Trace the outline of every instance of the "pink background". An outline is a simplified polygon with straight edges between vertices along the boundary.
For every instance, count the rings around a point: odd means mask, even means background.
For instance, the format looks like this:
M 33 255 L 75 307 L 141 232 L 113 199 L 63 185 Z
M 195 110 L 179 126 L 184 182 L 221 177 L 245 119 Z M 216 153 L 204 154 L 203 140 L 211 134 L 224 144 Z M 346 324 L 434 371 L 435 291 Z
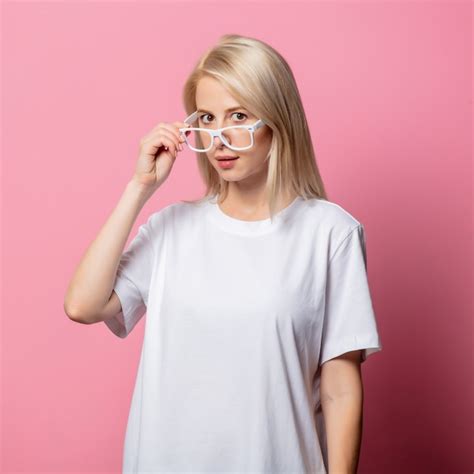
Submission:
M 62 2 L 41 3 L 3 2 L 3 155 L 2 416 L 2 472 L 120 472 L 126 422 L 143 338 L 143 320 L 126 340 L 119 340 L 102 324 L 86 326 L 71 322 L 62 310 L 65 291 L 77 263 L 115 205 L 133 171 L 140 138 L 160 121 L 182 120 L 186 116 L 181 101 L 182 85 L 199 55 L 225 33 L 238 33 L 264 39 L 282 53 L 293 69 L 304 102 L 318 161 L 331 200 L 343 206 L 364 224 L 367 234 L 369 280 L 384 349 L 363 365 L 365 393 L 364 431 L 359 473 L 457 473 L 474 471 L 471 455 L 472 398 L 472 274 L 471 107 L 472 8 L 470 2 L 262 3 Z M 141 211 L 129 240 L 150 213 L 178 200 L 199 197 L 203 189 L 193 153 L 187 149 L 178 159 L 169 178 Z

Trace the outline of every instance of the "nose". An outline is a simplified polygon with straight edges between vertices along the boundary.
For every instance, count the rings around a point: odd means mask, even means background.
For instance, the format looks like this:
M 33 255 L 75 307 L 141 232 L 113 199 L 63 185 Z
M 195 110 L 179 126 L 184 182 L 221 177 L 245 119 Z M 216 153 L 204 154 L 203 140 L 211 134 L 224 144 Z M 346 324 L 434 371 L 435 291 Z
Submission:
M 219 138 L 221 137 L 213 137 L 213 143 L 216 148 L 219 147 L 221 147 L 223 144 L 225 147 L 225 143 Z

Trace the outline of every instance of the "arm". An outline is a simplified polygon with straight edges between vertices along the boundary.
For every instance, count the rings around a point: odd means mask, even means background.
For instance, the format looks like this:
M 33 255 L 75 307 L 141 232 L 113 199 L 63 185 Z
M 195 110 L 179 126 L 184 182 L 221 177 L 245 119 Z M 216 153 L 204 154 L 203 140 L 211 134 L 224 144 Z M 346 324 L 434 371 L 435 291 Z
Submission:
M 360 370 L 361 350 L 348 352 L 329 360 L 322 365 L 320 390 L 321 396 L 321 403 L 325 422 L 327 437 L 329 474 L 356 474 L 359 458 L 362 433 L 363 397 L 363 387 Z
M 149 197 L 138 183 L 132 179 L 127 185 L 117 205 L 99 232 L 97 236 L 87 249 L 78 266 L 68 287 L 64 302 L 64 309 L 69 318 L 77 322 L 88 324 L 98 322 L 113 316 L 121 310 L 120 301 L 113 290 L 115 280 L 121 255 L 136 218 Z

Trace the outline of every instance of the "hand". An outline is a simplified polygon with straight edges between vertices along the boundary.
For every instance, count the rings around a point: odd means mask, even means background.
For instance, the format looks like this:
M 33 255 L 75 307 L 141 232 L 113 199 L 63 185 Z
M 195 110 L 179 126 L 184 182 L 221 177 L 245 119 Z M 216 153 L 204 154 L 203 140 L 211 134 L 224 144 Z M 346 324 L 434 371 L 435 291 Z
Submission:
M 139 154 L 133 179 L 148 193 L 152 194 L 165 181 L 169 175 L 177 155 L 183 148 L 184 139 L 178 129 L 191 126 L 186 123 L 177 121 L 171 123 L 161 122 L 140 140 Z

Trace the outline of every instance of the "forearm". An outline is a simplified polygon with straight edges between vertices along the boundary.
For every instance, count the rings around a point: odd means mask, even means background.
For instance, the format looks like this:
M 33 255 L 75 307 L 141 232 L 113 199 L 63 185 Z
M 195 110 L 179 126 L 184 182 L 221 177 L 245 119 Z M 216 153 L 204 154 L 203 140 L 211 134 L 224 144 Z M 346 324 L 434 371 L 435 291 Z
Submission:
M 326 429 L 328 454 L 328 468 L 329 474 L 356 474 L 359 458 L 362 433 L 363 409 L 363 392 L 362 390 L 345 393 L 333 398 L 327 397 L 322 401 L 322 405 Z
M 121 255 L 133 225 L 139 213 L 148 198 L 142 190 L 134 181 L 130 181 L 121 196 L 118 203 L 83 256 L 73 276 L 66 293 L 64 306 L 68 315 L 82 321 L 92 321 L 94 316 L 104 307 L 110 297 Z

